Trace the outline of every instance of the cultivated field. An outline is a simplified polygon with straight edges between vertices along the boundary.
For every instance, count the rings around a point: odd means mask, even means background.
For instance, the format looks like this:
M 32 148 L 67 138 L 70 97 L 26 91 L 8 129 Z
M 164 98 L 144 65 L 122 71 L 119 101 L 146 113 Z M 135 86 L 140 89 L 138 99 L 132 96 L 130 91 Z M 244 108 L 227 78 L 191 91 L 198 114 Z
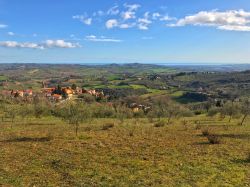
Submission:
M 73 127 L 53 118 L 43 118 L 39 120 L 32 119 L 25 123 L 17 121 L 12 128 L 10 122 L 1 122 L 0 135 L 0 186 L 126 186 L 249 186 L 250 182 L 250 124 L 248 120 L 244 126 L 239 126 L 236 120 L 228 124 L 226 119 L 222 121 L 216 120 L 203 116 L 199 116 L 194 118 L 178 119 L 173 124 L 155 128 L 155 122 L 151 122 L 147 119 L 136 119 L 126 120 L 122 123 L 114 119 L 95 119 L 80 126 L 78 137 L 75 136 Z M 207 141 L 210 136 L 217 141 Z

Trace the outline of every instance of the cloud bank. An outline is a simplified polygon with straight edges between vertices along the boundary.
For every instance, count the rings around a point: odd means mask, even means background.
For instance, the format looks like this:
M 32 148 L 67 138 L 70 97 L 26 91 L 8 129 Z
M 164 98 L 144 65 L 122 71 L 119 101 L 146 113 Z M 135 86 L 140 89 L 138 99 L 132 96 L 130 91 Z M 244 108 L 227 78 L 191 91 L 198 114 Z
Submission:
M 247 12 L 243 10 L 231 10 L 223 12 L 221 12 L 217 10 L 214 10 L 210 11 L 201 11 L 195 14 L 187 16 L 178 20 L 177 21 L 177 22 L 172 24 L 168 24 L 168 26 L 175 27 L 190 25 L 197 26 L 206 26 L 215 27 L 218 29 L 222 30 L 239 31 L 250 31 L 250 12 Z
M 55 48 L 75 48 L 82 47 L 77 43 L 66 42 L 63 40 L 47 40 L 41 43 L 26 42 L 8 41 L 4 41 L 0 42 L 0 46 L 2 47 L 11 48 L 20 48 L 37 49 Z

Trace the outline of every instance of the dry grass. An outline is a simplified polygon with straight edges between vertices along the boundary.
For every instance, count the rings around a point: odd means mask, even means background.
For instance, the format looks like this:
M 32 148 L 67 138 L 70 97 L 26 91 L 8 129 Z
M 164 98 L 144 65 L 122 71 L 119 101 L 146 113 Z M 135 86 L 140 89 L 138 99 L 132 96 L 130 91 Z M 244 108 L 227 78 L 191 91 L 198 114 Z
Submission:
M 115 126 L 114 123 L 107 123 L 102 126 L 102 130 L 107 130 L 113 128 Z
M 69 125 L 57 122 L 56 125 L 42 125 L 40 121 L 38 125 L 34 125 L 29 126 L 17 124 L 11 130 L 8 124 L 2 124 L 0 131 L 0 186 L 120 186 L 220 186 L 224 184 L 228 186 L 247 186 L 249 183 L 250 175 L 249 164 L 246 164 L 246 155 L 249 151 L 250 143 L 249 139 L 250 133 L 250 129 L 247 125 L 243 127 L 235 126 L 225 132 L 222 127 L 212 127 L 218 137 L 223 138 L 223 143 L 217 146 L 213 146 L 207 143 L 207 138 L 203 136 L 193 128 L 189 128 L 183 132 L 183 125 L 179 125 L 165 126 L 161 128 L 155 128 L 145 119 L 138 119 L 138 124 L 136 125 L 133 120 L 125 120 L 122 125 L 118 125 L 108 130 L 102 130 L 103 124 L 112 123 L 117 125 L 117 121 L 106 119 L 99 120 L 94 120 L 89 124 L 81 124 L 79 131 L 79 136 L 77 139 L 74 134 L 74 129 Z
M 209 142 L 209 143 L 213 144 L 217 144 L 221 143 L 221 140 L 218 136 L 214 135 L 208 135 L 207 138 Z
M 202 135 L 205 136 L 209 136 L 210 134 L 209 129 L 205 128 L 207 129 L 203 129 L 202 131 Z
M 246 159 L 249 164 L 250 162 L 250 151 L 247 156 L 247 159 Z
M 164 121 L 160 121 L 156 123 L 155 122 L 154 127 L 164 127 L 165 126 L 165 122 Z

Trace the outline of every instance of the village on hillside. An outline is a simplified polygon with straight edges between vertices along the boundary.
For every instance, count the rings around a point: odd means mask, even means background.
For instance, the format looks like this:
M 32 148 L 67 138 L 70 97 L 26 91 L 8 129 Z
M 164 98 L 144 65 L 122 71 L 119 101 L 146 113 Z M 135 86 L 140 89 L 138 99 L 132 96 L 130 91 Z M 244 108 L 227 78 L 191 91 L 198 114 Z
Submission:
M 62 100 L 68 99 L 72 99 L 78 97 L 79 95 L 86 94 L 93 96 L 97 98 L 103 98 L 105 97 L 103 92 L 99 92 L 94 89 L 86 89 L 77 87 L 73 85 L 72 87 L 62 87 L 58 85 L 57 87 L 45 87 L 41 88 L 40 92 L 35 92 L 31 89 L 23 90 L 4 90 L 0 93 L 5 96 L 9 96 L 15 98 L 27 98 L 32 97 L 37 95 L 46 97 L 49 101 L 53 101 L 58 102 Z
M 69 100 L 73 100 L 80 99 L 86 95 L 92 97 L 97 101 L 108 99 L 109 95 L 105 95 L 103 91 L 98 91 L 94 89 L 89 89 L 81 88 L 77 86 L 74 84 L 72 86 L 62 87 L 59 85 L 55 87 L 46 87 L 46 85 L 43 81 L 42 86 L 42 87 L 39 92 L 35 92 L 31 89 L 21 90 L 5 90 L 1 91 L 1 95 L 7 97 L 9 97 L 24 100 L 22 101 L 27 101 L 32 100 L 35 96 L 46 98 L 49 102 L 59 104 L 64 101 Z M 127 105 L 128 109 L 129 108 L 135 113 L 141 112 L 139 111 L 148 112 L 151 108 L 151 106 L 146 105 L 134 102 L 132 102 Z M 112 105 L 111 101 L 109 105 Z

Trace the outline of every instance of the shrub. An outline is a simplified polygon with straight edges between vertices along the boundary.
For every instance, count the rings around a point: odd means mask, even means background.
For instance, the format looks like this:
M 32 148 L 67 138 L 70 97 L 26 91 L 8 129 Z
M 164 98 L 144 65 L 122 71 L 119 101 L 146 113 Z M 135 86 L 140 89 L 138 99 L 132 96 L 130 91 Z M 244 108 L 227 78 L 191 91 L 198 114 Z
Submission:
M 154 122 L 154 118 L 150 116 L 147 117 L 147 118 L 150 123 L 153 123 Z
M 91 131 L 92 129 L 90 126 L 86 126 L 86 128 L 85 126 L 83 130 L 86 131 Z
M 250 163 L 250 151 L 247 156 L 247 157 L 246 161 Z
M 102 130 L 107 130 L 114 127 L 114 123 L 107 123 L 102 126 Z
M 209 110 L 207 114 L 207 116 L 212 117 L 214 116 L 219 112 L 217 108 L 213 108 L 209 109 Z
M 210 134 L 208 129 L 204 129 L 203 128 L 202 133 L 204 136 L 208 136 Z
M 195 111 L 194 114 L 197 115 L 201 115 L 202 113 L 202 111 Z
M 161 127 L 165 126 L 165 122 L 164 121 L 160 121 L 156 123 L 155 122 L 154 127 Z
M 223 125 L 223 129 L 227 131 L 229 129 L 228 125 Z
M 208 135 L 207 138 L 210 144 L 217 144 L 221 143 L 221 141 L 219 137 L 215 135 Z
M 104 105 L 92 105 L 92 107 L 93 117 L 98 118 L 109 118 L 115 116 L 115 112 L 113 107 L 111 107 Z
M 188 124 L 187 120 L 184 119 L 182 122 L 182 125 L 186 126 Z
M 201 125 L 199 124 L 198 123 L 195 127 L 196 130 L 200 130 L 201 129 Z
M 184 117 L 190 117 L 194 116 L 194 114 L 191 110 L 185 109 L 183 109 L 182 113 L 181 111 L 181 116 Z
M 97 100 L 96 99 L 94 96 L 87 94 L 82 94 L 77 97 L 81 99 L 85 102 L 88 103 L 93 103 Z
M 132 136 L 130 137 L 134 136 L 134 132 L 132 131 L 130 131 L 129 134 L 129 136 Z

